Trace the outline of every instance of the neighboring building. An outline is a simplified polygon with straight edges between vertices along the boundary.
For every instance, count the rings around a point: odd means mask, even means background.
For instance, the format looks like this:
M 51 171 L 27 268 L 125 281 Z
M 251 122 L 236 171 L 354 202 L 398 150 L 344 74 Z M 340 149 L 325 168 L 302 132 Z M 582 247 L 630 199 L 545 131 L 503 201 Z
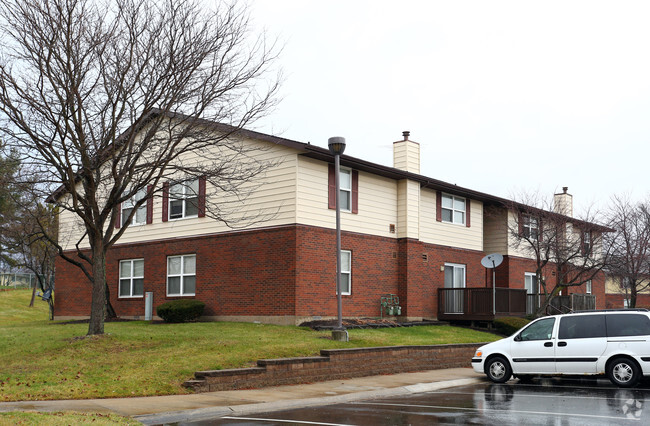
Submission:
M 177 298 L 195 298 L 206 303 L 205 317 L 216 320 L 297 324 L 307 320 L 336 317 L 335 268 L 335 225 L 333 156 L 324 148 L 245 130 L 240 134 L 248 143 L 266 145 L 265 156 L 279 163 L 267 172 L 266 181 L 247 201 L 250 208 L 274 212 L 269 221 L 237 231 L 204 216 L 200 200 L 206 184 L 198 180 L 191 185 L 196 193 L 180 194 L 173 182 L 165 183 L 163 195 L 150 202 L 107 255 L 106 267 L 112 306 L 120 317 L 143 318 L 145 311 L 144 293 L 153 292 L 154 307 Z M 391 293 L 399 296 L 402 320 L 437 319 L 440 288 L 491 287 L 491 282 L 480 260 L 488 253 L 503 253 L 505 260 L 496 270 L 496 287 L 537 291 L 533 282 L 534 262 L 511 247 L 506 226 L 512 215 L 505 206 L 511 201 L 420 175 L 420 146 L 404 132 L 404 139 L 394 143 L 394 164 L 392 168 L 345 155 L 341 157 L 343 317 L 379 317 L 381 297 Z M 90 286 L 79 269 L 59 258 L 56 265 L 56 298 L 55 319 L 90 316 Z M 66 235 L 70 250 L 83 233 L 68 212 L 61 215 L 59 235 Z M 596 279 L 590 287 L 600 309 L 605 306 L 604 280 Z M 487 217 L 484 213 L 488 207 L 500 213 Z M 570 206 L 570 194 L 558 199 Z M 587 292 L 578 287 L 571 292 Z
M 629 308 L 630 292 L 629 287 L 623 284 L 624 279 L 607 274 L 605 283 L 606 293 L 606 306 L 608 309 L 625 308 Z M 644 280 L 638 287 L 642 290 L 637 293 L 636 308 L 650 308 L 650 288 L 647 288 L 648 284 L 648 280 Z

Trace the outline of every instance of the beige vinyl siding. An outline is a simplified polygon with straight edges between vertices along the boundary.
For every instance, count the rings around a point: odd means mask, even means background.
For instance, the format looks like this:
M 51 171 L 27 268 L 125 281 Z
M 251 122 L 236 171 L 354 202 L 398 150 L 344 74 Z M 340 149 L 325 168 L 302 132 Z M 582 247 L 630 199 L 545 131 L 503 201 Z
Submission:
M 247 141 L 251 144 L 258 144 L 265 149 L 257 153 L 260 159 L 276 162 L 275 166 L 266 171 L 265 175 L 258 178 L 250 184 L 263 184 L 254 190 L 243 204 L 231 196 L 219 201 L 230 218 L 241 218 L 247 216 L 252 216 L 264 220 L 258 223 L 252 223 L 249 227 L 275 226 L 295 222 L 295 192 L 297 151 L 280 145 L 271 145 L 265 142 Z M 158 192 L 154 198 L 153 207 L 153 223 L 144 225 L 130 225 L 117 244 L 125 244 L 153 240 L 202 235 L 228 231 L 232 229 L 222 222 L 209 217 L 209 212 L 206 212 L 206 217 L 162 221 L 162 192 Z M 60 239 L 66 249 L 73 249 L 76 242 L 83 233 L 83 228 L 78 221 L 75 227 L 75 219 L 71 213 L 65 211 L 59 216 L 62 231 Z M 214 189 L 208 182 L 206 192 L 208 198 L 214 193 Z M 240 227 L 248 222 L 242 221 L 236 224 Z M 88 247 L 87 241 L 81 247 Z
M 467 227 L 463 225 L 440 222 L 436 221 L 436 191 L 428 189 L 421 189 L 420 214 L 420 240 L 427 243 L 473 250 L 483 251 L 483 204 L 475 200 L 470 200 L 470 214 L 471 226 Z
M 359 214 L 353 214 L 349 212 L 341 212 L 341 229 L 347 231 L 384 236 L 396 237 L 389 232 L 390 224 L 397 224 L 397 184 L 394 180 L 363 172 L 359 172 Z M 297 222 L 301 224 L 330 228 L 335 228 L 335 210 L 328 208 L 328 163 L 299 156 L 298 161 L 297 204 Z
M 407 180 L 400 180 L 398 183 L 398 213 L 397 234 L 398 238 L 410 238 L 419 239 L 419 214 L 420 192 L 420 186 L 418 182 Z
M 498 253 L 504 255 L 509 254 L 508 239 L 509 231 L 507 225 L 507 211 L 504 209 L 498 209 L 494 208 L 484 213 L 484 249 L 486 253 Z
M 507 229 L 508 241 L 508 255 L 532 259 L 534 259 L 535 255 L 531 249 L 526 248 L 531 246 L 527 242 L 523 241 L 517 247 L 517 239 L 513 234 L 513 230 L 518 230 L 518 224 L 516 215 L 511 211 L 509 209 L 507 213 L 508 217 L 508 225 Z

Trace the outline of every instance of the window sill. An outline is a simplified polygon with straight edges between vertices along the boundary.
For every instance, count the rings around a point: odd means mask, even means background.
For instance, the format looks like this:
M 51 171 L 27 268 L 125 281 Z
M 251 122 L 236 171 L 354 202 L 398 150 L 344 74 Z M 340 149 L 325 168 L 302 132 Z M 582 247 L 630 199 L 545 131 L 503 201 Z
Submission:
M 466 227 L 466 223 L 460 223 L 444 221 L 445 220 L 441 221 L 443 224 L 447 224 L 459 226 Z
M 193 219 L 198 218 L 198 215 L 194 215 L 196 216 L 188 216 L 180 218 L 170 218 L 169 217 L 168 222 L 182 221 L 183 220 L 189 219 Z

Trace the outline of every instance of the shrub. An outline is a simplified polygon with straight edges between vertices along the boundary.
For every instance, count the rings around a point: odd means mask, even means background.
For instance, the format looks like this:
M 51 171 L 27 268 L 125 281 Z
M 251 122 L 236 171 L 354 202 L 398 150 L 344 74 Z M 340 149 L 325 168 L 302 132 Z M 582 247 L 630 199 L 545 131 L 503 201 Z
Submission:
M 494 326 L 499 333 L 509 336 L 516 332 L 518 330 L 523 327 L 530 322 L 528 319 L 516 317 L 503 317 L 499 318 L 495 318 L 493 322 Z
M 202 314 L 205 307 L 205 303 L 197 300 L 187 299 L 180 299 L 178 300 L 173 300 L 165 303 L 157 307 L 157 315 L 162 318 L 165 322 L 172 323 L 177 323 L 197 320 Z

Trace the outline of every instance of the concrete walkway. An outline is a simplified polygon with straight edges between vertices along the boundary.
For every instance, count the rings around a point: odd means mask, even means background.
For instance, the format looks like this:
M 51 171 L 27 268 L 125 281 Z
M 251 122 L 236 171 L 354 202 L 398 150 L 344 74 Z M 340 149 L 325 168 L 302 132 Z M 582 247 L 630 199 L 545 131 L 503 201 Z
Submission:
M 301 407 L 335 404 L 336 403 L 430 391 L 450 387 L 471 384 L 485 380 L 485 376 L 477 374 L 470 368 L 455 368 L 450 369 L 365 377 L 308 384 L 272 387 L 260 389 L 224 391 L 185 395 L 82 400 L 0 402 L 0 412 L 17 411 L 28 411 L 51 412 L 68 411 L 106 413 L 113 413 L 132 417 L 145 424 L 161 424 L 188 421 L 198 421 L 228 415 L 242 415 Z

